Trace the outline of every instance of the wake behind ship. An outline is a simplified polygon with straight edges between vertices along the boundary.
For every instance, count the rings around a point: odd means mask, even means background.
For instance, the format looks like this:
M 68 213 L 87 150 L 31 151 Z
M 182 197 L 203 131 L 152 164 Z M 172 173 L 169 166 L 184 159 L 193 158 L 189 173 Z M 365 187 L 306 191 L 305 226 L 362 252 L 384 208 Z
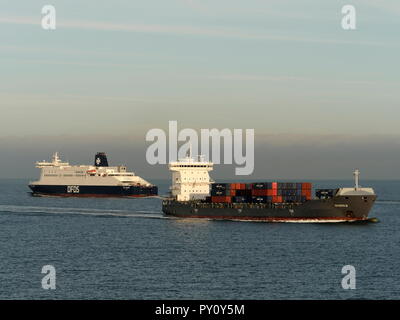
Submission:
M 375 191 L 371 188 L 364 188 L 359 186 L 359 170 L 354 171 L 355 181 L 355 187 L 339 187 L 335 189 L 315 189 L 316 198 L 312 198 L 312 184 L 305 182 L 296 183 L 280 182 L 232 183 L 213 183 L 208 173 L 213 169 L 213 163 L 204 161 L 196 161 L 189 156 L 179 161 L 170 163 L 169 167 L 172 173 L 171 197 L 163 201 L 162 210 L 167 215 L 185 218 L 199 218 L 237 220 L 249 220 L 273 222 L 341 222 L 368 221 L 368 215 L 376 199 Z
M 76 197 L 141 197 L 156 196 L 158 193 L 158 188 L 132 172 L 128 172 L 125 166 L 109 166 L 106 154 L 102 152 L 98 152 L 95 157 L 94 165 L 71 165 L 67 162 L 62 162 L 57 153 L 54 154 L 51 162 L 44 161 L 40 162 L 36 162 L 36 167 L 41 169 L 40 177 L 38 181 L 32 182 L 29 186 L 34 196 L 53 196 Z

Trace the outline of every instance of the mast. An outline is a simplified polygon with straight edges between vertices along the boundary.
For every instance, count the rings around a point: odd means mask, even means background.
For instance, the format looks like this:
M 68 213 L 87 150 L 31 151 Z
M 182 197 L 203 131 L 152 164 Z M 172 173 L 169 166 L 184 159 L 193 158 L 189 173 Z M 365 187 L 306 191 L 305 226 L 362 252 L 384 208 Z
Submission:
M 60 158 L 59 157 L 58 152 L 56 152 L 53 154 L 52 161 L 54 164 L 58 164 L 60 162 Z

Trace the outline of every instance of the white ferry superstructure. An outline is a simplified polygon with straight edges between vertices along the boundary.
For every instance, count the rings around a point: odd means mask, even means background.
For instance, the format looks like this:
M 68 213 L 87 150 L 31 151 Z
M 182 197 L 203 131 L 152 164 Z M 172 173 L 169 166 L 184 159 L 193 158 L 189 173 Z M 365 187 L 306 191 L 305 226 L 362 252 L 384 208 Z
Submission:
M 36 162 L 36 167 L 42 170 L 38 181 L 32 182 L 29 185 L 33 195 L 38 196 L 53 196 L 98 197 L 141 197 L 156 196 L 158 193 L 158 188 L 142 178 L 127 170 L 126 166 L 109 166 L 106 154 L 102 152 L 96 153 L 94 165 L 71 165 L 67 162 L 62 162 L 57 152 L 54 154 L 51 162 L 43 161 Z

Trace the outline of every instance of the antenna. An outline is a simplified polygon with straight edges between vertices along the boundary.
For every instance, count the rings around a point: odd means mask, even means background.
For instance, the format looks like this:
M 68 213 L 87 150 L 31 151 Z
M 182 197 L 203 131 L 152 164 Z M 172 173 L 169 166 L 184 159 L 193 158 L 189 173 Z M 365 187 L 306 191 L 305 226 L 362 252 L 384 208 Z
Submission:
M 359 189 L 359 179 L 360 171 L 357 169 L 356 169 L 353 174 L 355 179 L 355 188 L 356 190 Z

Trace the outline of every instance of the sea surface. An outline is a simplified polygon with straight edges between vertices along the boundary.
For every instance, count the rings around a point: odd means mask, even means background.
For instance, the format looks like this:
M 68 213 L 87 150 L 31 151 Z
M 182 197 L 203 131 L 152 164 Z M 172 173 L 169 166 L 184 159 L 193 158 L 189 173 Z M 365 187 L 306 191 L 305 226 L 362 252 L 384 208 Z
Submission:
M 379 223 L 315 224 L 249 222 L 221 221 L 169 218 L 161 213 L 161 199 L 51 198 L 30 197 L 27 180 L 0 180 L 0 299 L 400 299 L 400 181 L 363 181 L 363 185 L 375 188 L 378 199 L 369 216 L 379 218 Z M 356 290 L 344 290 L 340 284 L 344 276 L 341 272 L 344 265 L 353 265 L 356 271 Z M 43 290 L 41 283 L 44 276 L 41 272 L 44 265 L 53 265 L 56 270 L 56 290 Z M 351 181 L 314 181 L 314 187 L 352 186 Z M 169 181 L 156 181 L 162 195 L 168 191 Z

